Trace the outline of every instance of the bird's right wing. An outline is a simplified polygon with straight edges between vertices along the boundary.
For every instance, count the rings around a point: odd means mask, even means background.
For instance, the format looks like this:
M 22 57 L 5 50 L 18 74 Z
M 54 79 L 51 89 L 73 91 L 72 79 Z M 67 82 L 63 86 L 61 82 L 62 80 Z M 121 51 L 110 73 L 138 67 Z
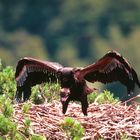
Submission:
M 64 67 L 58 63 L 53 62 L 45 61 L 40 60 L 28 57 L 26 57 L 20 60 L 19 61 L 16 68 L 15 78 L 17 83 L 17 86 L 21 87 L 22 85 L 23 87 L 26 82 L 29 86 L 31 86 L 45 82 L 57 82 L 58 71 L 61 67 L 62 68 Z

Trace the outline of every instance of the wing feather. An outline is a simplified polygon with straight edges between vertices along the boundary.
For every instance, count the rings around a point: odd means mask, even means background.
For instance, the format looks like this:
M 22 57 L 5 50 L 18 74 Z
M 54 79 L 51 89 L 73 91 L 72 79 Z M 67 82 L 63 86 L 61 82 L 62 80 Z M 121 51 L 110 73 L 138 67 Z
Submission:
M 111 51 L 109 52 L 95 63 L 81 69 L 78 76 L 81 77 L 81 76 L 86 79 L 86 80 L 90 82 L 94 82 L 98 81 L 104 83 L 109 83 L 115 81 L 120 81 L 122 83 L 126 85 L 126 84 L 128 81 L 126 80 L 131 80 L 133 81 L 132 69 L 133 69 L 125 58 L 123 58 L 120 54 L 115 51 Z
M 43 82 L 57 82 L 57 73 L 59 69 L 63 67 L 63 66 L 57 63 L 53 62 L 38 60 L 33 58 L 27 57 L 24 58 L 20 60 L 19 61 L 16 68 L 15 78 L 17 83 L 17 86 L 22 86 L 26 83 L 28 83 L 29 86 L 31 86 L 42 83 Z

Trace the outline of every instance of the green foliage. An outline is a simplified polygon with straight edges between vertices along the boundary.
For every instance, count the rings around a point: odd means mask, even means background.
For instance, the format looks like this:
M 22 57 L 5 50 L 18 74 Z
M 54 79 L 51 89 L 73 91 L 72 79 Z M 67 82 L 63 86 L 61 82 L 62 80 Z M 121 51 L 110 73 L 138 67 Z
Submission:
M 48 102 L 52 102 L 54 100 L 58 100 L 59 98 L 60 85 L 57 83 L 58 84 L 53 84 L 49 83 L 45 85 L 44 90 L 44 94 L 47 99 Z
M 31 140 L 46 140 L 45 136 L 43 136 L 35 134 L 36 135 L 32 135 Z
M 29 118 L 25 118 L 23 122 L 24 122 L 24 132 L 23 132 L 25 136 L 29 136 L 30 134 L 30 126 L 31 122 Z
M 29 109 L 30 109 L 31 105 L 28 101 L 27 103 L 24 103 L 22 107 L 23 114 L 24 113 L 28 113 Z
M 37 85 L 32 88 L 32 93 L 30 98 L 34 104 L 40 104 L 45 102 L 45 99 L 43 95 L 44 95 L 44 85 Z
M 114 98 L 113 96 L 115 96 L 111 93 L 110 92 L 110 91 L 103 90 L 105 91 L 99 95 L 95 100 L 95 102 L 98 102 L 99 104 L 108 103 L 116 103 L 120 100 Z
M 84 129 L 79 122 L 73 119 L 74 118 L 66 117 L 63 122 L 60 123 L 61 128 L 63 129 L 68 137 L 74 140 L 80 140 L 84 135 L 85 130 Z
M 5 96 L 0 96 L 0 110 L 2 114 L 6 117 L 11 117 L 13 114 L 13 107 L 11 102 L 12 102 L 10 99 Z
M 135 140 L 135 139 L 131 137 L 126 134 L 121 135 L 121 138 L 119 139 L 124 140 Z
M 88 101 L 89 103 L 93 103 L 98 96 L 98 94 L 93 92 L 94 93 L 89 94 L 88 97 Z
M 94 93 L 90 94 L 88 97 L 89 102 L 92 103 L 93 102 L 101 104 L 110 103 L 115 103 L 119 102 L 119 99 L 116 99 L 112 96 L 115 96 L 111 93 L 109 92 L 111 91 L 104 90 L 103 93 L 98 94 Z
M 14 108 L 13 110 L 12 100 L 8 97 L 4 96 L 6 95 L 4 94 L 0 96 L 0 114 L 1 112 L 0 117 L 0 135 L 3 137 L 0 137 L 0 139 L 4 140 L 3 139 L 9 140 L 11 139 L 20 140 L 22 139 L 22 135 L 18 132 L 17 128 L 17 124 L 13 121 L 13 112 Z
M 14 95 L 16 90 L 16 84 L 14 78 L 14 73 L 15 73 L 12 67 L 8 66 L 6 67 L 1 69 L 0 74 L 0 94 L 5 94 L 5 96 L 10 97 L 8 98 L 14 99 Z M 1 63 L 0 65 L 2 65 Z
M 16 134 L 16 129 L 17 125 L 8 118 L 7 118 L 3 115 L 1 113 L 0 118 L 0 135 L 5 135 L 10 134 L 8 135 L 12 138 L 14 138 L 15 132 Z
M 33 103 L 38 104 L 46 102 L 44 101 L 47 100 L 47 102 L 54 102 L 52 101 L 57 100 L 59 99 L 59 95 L 60 85 L 58 84 L 45 83 L 47 84 L 38 85 L 32 88 L 32 92 L 31 99 L 33 102 Z

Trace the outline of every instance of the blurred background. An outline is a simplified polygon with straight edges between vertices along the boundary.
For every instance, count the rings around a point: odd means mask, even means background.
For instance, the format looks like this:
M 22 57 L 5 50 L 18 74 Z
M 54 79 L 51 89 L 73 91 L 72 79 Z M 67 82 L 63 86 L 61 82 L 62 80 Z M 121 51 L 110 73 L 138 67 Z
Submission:
M 0 0 L 0 57 L 2 61 L 5 65 L 11 65 L 15 67 L 18 61 L 21 57 L 28 56 L 52 61 L 56 61 L 66 66 L 85 66 L 94 62 L 101 57 L 110 50 L 116 50 L 126 57 L 132 65 L 140 78 L 140 67 L 139 63 L 140 55 L 140 50 L 139 46 L 140 42 L 140 0 L 119 0 L 115 1 L 111 0 L 105 0 L 101 1 L 97 0 L 23 0 Z M 107 88 L 119 96 L 120 92 L 126 92 L 124 87 L 120 85 L 116 87 L 116 83 L 112 83 L 105 87 L 100 84 L 95 85 L 103 88 Z

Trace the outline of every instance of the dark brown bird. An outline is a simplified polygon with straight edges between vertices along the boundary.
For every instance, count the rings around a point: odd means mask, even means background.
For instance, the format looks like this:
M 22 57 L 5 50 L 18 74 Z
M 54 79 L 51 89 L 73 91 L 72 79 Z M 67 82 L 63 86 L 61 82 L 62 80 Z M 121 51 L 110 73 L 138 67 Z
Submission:
M 82 106 L 82 111 L 84 115 L 87 115 L 87 110 L 88 106 L 87 95 L 92 92 L 93 92 L 93 89 L 89 88 L 86 83 L 86 80 L 93 83 L 97 81 L 104 83 L 110 83 L 115 81 L 119 81 L 120 82 L 124 85 L 126 86 L 128 95 L 133 93 L 134 88 L 136 83 L 140 88 L 140 83 L 138 79 L 138 77 L 135 71 L 131 66 L 126 59 L 121 56 L 118 52 L 114 51 L 110 51 L 104 56 L 95 63 L 92 64 L 82 68 L 63 67 L 63 66 L 57 63 L 46 61 L 38 60 L 33 58 L 27 57 L 24 58 L 19 61 L 17 65 L 16 70 L 15 76 L 17 84 L 16 98 L 17 102 L 21 102 L 22 100 L 22 95 L 23 97 L 23 101 L 25 101 L 30 98 L 31 92 L 31 87 L 37 84 L 39 84 L 43 82 L 52 82 L 50 83 L 60 82 L 61 87 L 60 94 L 61 101 L 63 110 L 63 113 L 66 113 L 67 108 L 70 101 L 73 100 L 80 101 Z

